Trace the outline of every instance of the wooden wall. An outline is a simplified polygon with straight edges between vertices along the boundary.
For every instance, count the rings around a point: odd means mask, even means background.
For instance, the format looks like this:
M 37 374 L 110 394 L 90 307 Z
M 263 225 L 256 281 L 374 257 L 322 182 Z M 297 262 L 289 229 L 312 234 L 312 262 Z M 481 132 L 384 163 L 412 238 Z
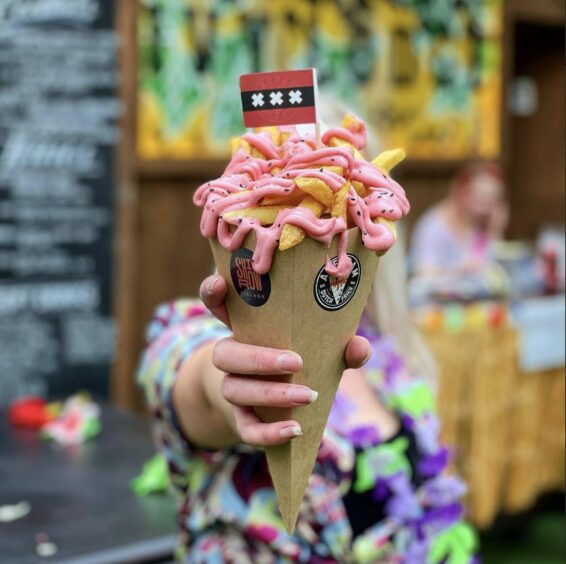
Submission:
M 167 163 L 143 163 L 135 155 L 136 60 L 135 19 L 136 1 L 119 2 L 118 22 L 121 38 L 121 93 L 125 110 L 122 125 L 122 144 L 120 154 L 120 189 L 117 202 L 118 212 L 115 300 L 119 332 L 118 350 L 113 377 L 113 399 L 119 406 L 137 409 L 143 405 L 134 381 L 134 374 L 143 344 L 144 328 L 157 304 L 176 297 L 196 295 L 201 280 L 212 271 L 212 263 L 207 242 L 199 235 L 199 211 L 192 204 L 193 190 L 202 182 L 219 174 L 224 166 L 221 162 Z M 560 219 L 559 207 L 563 212 L 563 187 L 564 151 L 563 74 L 556 72 L 556 62 L 563 60 L 563 38 L 560 47 L 550 41 L 544 58 L 550 69 L 548 73 L 538 68 L 537 57 L 521 56 L 520 61 L 526 71 L 540 72 L 549 98 L 545 98 L 545 121 L 518 123 L 503 113 L 504 141 L 503 161 L 510 173 L 513 222 L 511 228 L 514 236 L 530 236 L 537 225 L 551 214 L 554 220 Z M 419 215 L 445 195 L 451 177 L 462 163 L 409 163 L 399 168 L 396 178 L 403 184 L 412 203 L 412 212 L 408 221 L 410 227 Z M 504 76 L 507 84 L 515 71 L 515 33 L 517 21 L 532 21 L 535 16 L 553 26 L 562 21 L 564 9 L 562 2 L 510 0 L 507 4 L 507 22 Z M 526 163 L 537 154 L 537 167 L 545 170 L 536 176 Z M 537 139 L 546 139 L 545 145 L 537 145 Z M 547 127 L 549 118 L 554 124 L 554 128 Z M 533 141 L 529 144 L 522 143 L 526 137 Z M 562 115 L 555 109 L 558 100 Z
M 513 136 L 510 148 L 510 177 L 512 213 L 509 231 L 512 237 L 534 237 L 538 228 L 545 223 L 564 224 L 564 156 L 565 152 L 564 137 L 564 27 L 519 21 L 515 28 L 514 75 L 528 77 L 534 81 L 538 94 L 538 109 L 532 116 L 524 117 L 517 116 L 512 118 L 511 126 Z

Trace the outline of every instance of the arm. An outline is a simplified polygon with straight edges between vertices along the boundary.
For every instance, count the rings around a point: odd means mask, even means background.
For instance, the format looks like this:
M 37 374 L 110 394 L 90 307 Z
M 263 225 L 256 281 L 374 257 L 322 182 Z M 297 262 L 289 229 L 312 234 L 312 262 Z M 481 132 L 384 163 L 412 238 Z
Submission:
M 293 352 L 241 344 L 230 337 L 204 346 L 191 355 L 181 366 L 173 390 L 173 404 L 182 431 L 195 445 L 211 448 L 223 448 L 241 442 L 260 447 L 284 443 L 301 434 L 300 425 L 292 420 L 264 424 L 255 414 L 253 406 L 266 406 L 287 407 L 308 405 L 316 399 L 316 393 L 308 387 L 263 380 L 261 376 L 287 374 L 299 371 L 302 365 L 300 357 Z M 229 325 L 228 315 L 224 303 L 227 287 L 223 278 L 217 275 L 204 280 L 200 293 L 202 301 L 217 318 Z M 361 367 L 369 358 L 371 350 L 368 342 L 360 337 L 354 337 L 348 345 L 345 354 L 348 367 Z

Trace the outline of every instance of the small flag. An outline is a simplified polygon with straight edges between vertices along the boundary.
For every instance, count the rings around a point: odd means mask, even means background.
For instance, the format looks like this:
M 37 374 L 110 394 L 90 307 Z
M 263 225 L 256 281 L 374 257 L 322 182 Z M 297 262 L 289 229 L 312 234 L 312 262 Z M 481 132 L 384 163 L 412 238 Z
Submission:
M 315 97 L 316 87 L 316 69 L 305 69 L 292 71 L 270 72 L 248 74 L 240 76 L 240 86 L 245 127 L 259 127 L 275 125 L 287 125 L 313 123 L 317 122 Z

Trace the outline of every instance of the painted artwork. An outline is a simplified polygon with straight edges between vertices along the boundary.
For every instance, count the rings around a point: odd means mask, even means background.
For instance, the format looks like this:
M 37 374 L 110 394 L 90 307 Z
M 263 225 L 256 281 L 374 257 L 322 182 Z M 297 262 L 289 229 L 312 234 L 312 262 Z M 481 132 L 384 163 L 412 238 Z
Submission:
M 188 159 L 227 156 L 231 138 L 244 130 L 239 91 L 239 75 L 252 72 L 316 67 L 321 92 L 346 104 L 368 122 L 383 147 L 403 146 L 411 159 L 497 158 L 500 145 L 502 0 L 252 0 L 140 0 L 138 23 L 139 58 L 138 121 L 138 154 L 145 159 Z

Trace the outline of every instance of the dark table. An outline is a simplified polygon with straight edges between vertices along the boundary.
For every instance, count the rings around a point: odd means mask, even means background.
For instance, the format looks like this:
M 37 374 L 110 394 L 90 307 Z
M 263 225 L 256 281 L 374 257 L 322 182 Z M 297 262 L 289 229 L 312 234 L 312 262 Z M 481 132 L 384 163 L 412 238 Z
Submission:
M 175 528 L 175 502 L 170 494 L 137 498 L 129 488 L 129 481 L 140 473 L 142 464 L 155 452 L 151 439 L 149 422 L 131 414 L 103 406 L 102 415 L 103 430 L 99 436 L 81 446 L 71 448 L 41 441 L 37 432 L 11 428 L 6 421 L 5 413 L 0 412 L 0 505 L 28 501 L 32 510 L 26 517 L 10 523 L 0 523 L 0 562 L 8 564 L 46 563 L 69 564 L 117 564 L 135 562 L 166 562 L 172 560 Z M 36 537 L 37 533 L 46 533 L 59 549 L 55 556 L 43 559 L 36 554 Z

